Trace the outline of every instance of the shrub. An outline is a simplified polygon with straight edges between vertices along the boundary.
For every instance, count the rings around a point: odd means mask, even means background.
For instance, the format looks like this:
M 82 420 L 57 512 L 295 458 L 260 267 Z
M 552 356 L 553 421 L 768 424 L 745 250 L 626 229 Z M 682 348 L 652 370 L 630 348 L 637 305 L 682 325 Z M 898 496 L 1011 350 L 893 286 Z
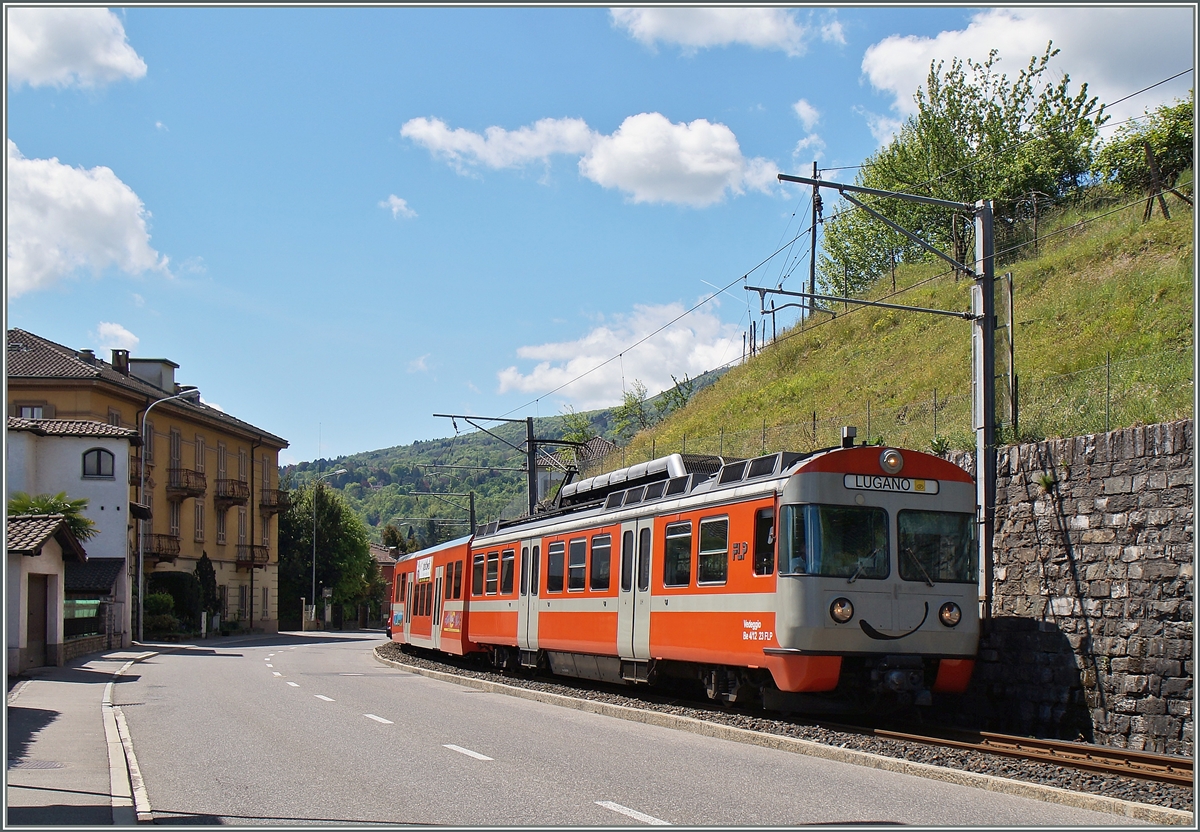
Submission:
M 151 616 L 170 616 L 174 608 L 174 600 L 170 594 L 163 592 L 154 592 L 146 596 L 144 607 L 144 611 L 147 617 L 147 622 Z
M 147 615 L 145 620 L 144 627 L 148 632 L 160 634 L 173 633 L 178 630 L 179 623 L 175 616 L 168 613 L 169 614 L 161 614 Z
M 173 609 L 168 611 L 174 613 L 186 627 L 193 629 L 198 628 L 201 608 L 201 592 L 199 580 L 194 573 L 173 571 L 175 572 L 157 572 L 149 574 L 147 584 L 148 592 L 169 594 L 173 601 Z

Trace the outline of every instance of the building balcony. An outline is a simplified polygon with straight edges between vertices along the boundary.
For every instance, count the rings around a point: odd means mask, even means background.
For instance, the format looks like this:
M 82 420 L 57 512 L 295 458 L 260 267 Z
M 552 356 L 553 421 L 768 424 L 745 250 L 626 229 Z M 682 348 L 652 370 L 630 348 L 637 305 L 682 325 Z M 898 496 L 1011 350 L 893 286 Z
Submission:
M 214 501 L 218 508 L 227 508 L 233 505 L 245 505 L 249 499 L 250 491 L 248 483 L 237 479 L 217 479 Z
M 261 545 L 237 544 L 236 569 L 265 568 L 269 561 L 269 550 L 267 546 Z
M 158 562 L 174 562 L 180 553 L 180 537 L 176 535 L 147 533 L 143 535 L 143 551 L 144 557 L 154 559 Z
M 141 455 L 130 455 L 129 480 L 129 484 L 134 487 L 140 486 L 141 466 Z M 145 475 L 148 482 L 154 467 L 154 465 L 147 460 L 145 467 Z
M 263 489 L 261 493 L 261 500 L 260 505 L 261 513 L 266 516 L 270 516 L 287 510 L 290 506 L 290 495 L 288 491 L 284 489 Z
M 185 499 L 204 496 L 207 487 L 205 474 L 194 470 L 181 468 L 168 468 L 168 478 L 166 490 L 168 499 L 172 501 L 180 501 Z

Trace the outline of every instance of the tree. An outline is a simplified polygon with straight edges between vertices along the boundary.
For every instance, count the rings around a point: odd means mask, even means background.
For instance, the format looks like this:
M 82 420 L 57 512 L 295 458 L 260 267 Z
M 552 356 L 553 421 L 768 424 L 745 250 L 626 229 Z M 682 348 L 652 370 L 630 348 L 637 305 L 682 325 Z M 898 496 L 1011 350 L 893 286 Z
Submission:
M 333 589 L 332 604 L 358 603 L 366 598 L 371 572 L 376 571 L 376 565 L 370 554 L 366 525 L 349 507 L 341 495 L 319 483 L 293 495 L 292 505 L 279 518 L 279 609 L 299 611 L 300 599 L 311 595 L 313 540 L 313 512 L 315 499 L 317 514 L 316 551 L 316 578 L 318 594 L 326 587 Z
M 408 552 L 408 542 L 398 527 L 389 522 L 384 528 L 381 534 L 382 545 L 388 548 L 394 548 L 397 555 L 402 555 Z
M 205 550 L 197 563 L 194 572 L 200 587 L 200 608 L 211 616 L 216 615 L 220 609 L 220 601 L 218 593 L 215 569 Z
M 648 391 L 644 383 L 635 379 L 630 389 L 623 394 L 623 404 L 614 410 L 614 423 L 618 434 L 624 436 L 631 436 L 639 431 L 652 425 L 653 421 L 647 400 Z
M 85 541 L 99 533 L 94 522 L 82 513 L 90 501 L 86 498 L 68 499 L 66 492 L 60 492 L 54 495 L 44 494 L 32 496 L 24 492 L 15 492 L 9 500 L 7 506 L 7 516 L 34 515 L 63 515 L 72 534 L 78 541 Z
M 1144 191 L 1151 187 L 1152 179 L 1145 152 L 1147 144 L 1154 155 L 1164 185 L 1173 188 L 1181 173 L 1194 168 L 1194 108 L 1191 94 L 1188 99 L 1161 106 L 1152 113 L 1147 112 L 1145 121 L 1129 123 L 1120 128 L 1112 138 L 1102 146 L 1096 158 L 1095 171 L 1102 180 L 1114 182 L 1120 188 L 1135 191 Z
M 575 411 L 571 405 L 567 405 L 562 414 L 564 429 L 562 437 L 566 441 L 584 443 L 595 437 L 597 433 L 588 417 Z
M 695 382 L 686 375 L 681 383 L 674 375 L 670 376 L 675 385 L 661 394 L 654 402 L 656 421 L 660 421 L 671 413 L 686 406 L 695 390 Z
M 997 70 L 998 54 L 994 49 L 983 63 L 954 59 L 947 69 L 942 61 L 931 64 L 926 85 L 915 93 L 917 109 L 887 146 L 868 159 L 856 178 L 856 184 L 874 189 L 912 193 L 967 204 L 991 198 L 998 224 L 1014 218 L 1022 200 L 1034 191 L 1057 198 L 1078 186 L 1091 171 L 1098 129 L 1107 118 L 1085 83 L 1073 94 L 1068 74 L 1055 84 L 1047 81 L 1049 63 L 1058 52 L 1049 43 L 1042 57 L 1034 56 L 1013 82 Z M 820 263 L 821 282 L 830 294 L 859 293 L 889 269 L 893 255 L 898 262 L 916 262 L 932 257 L 924 247 L 900 235 L 861 210 L 845 211 L 825 223 L 824 253 Z M 972 248 L 969 216 L 954 217 L 944 208 L 895 199 L 867 197 L 860 199 L 931 246 L 967 263 Z

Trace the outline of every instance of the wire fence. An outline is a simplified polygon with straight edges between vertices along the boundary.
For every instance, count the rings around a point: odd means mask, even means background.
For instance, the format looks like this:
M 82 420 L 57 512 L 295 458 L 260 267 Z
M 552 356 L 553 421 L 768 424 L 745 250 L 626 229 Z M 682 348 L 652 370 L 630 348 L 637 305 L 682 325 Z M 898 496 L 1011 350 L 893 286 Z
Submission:
M 1194 398 L 1194 382 L 1190 351 L 1178 350 L 1113 361 L 1071 373 L 1025 382 L 1018 379 L 1015 425 L 1009 403 L 999 404 L 999 437 L 1000 444 L 1103 432 L 1121 427 L 1165 421 L 1191 415 Z M 579 477 L 588 477 L 673 453 L 717 455 L 728 459 L 749 458 L 779 451 L 805 452 L 840 444 L 842 426 L 855 425 L 859 440 L 937 452 L 975 447 L 971 391 L 948 394 L 931 390 L 929 397 L 894 408 L 874 407 L 869 400 L 856 412 L 833 414 L 814 409 L 811 419 L 796 423 L 770 426 L 764 418 L 760 428 L 683 436 L 669 443 L 655 440 L 619 447 L 604 457 L 582 464 Z

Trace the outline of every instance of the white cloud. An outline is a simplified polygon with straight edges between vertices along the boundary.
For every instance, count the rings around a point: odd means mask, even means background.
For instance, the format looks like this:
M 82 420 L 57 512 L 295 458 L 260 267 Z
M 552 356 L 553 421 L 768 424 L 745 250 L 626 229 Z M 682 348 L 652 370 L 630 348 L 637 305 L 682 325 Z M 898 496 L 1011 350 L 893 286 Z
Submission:
M 612 135 L 599 137 L 589 153 L 579 163 L 580 174 L 604 187 L 618 189 L 630 195 L 634 202 L 664 202 L 701 206 L 720 201 L 727 190 L 742 194 L 744 186 L 764 190 L 770 187 L 774 164 L 764 159 L 745 159 L 735 136 L 727 126 L 698 119 L 688 123 L 673 123 L 660 113 L 643 113 L 628 117 Z
M 132 293 L 131 296 L 134 303 L 136 307 L 141 308 L 145 307 L 145 300 L 143 296 L 137 293 Z
M 818 161 L 823 158 L 823 154 L 826 144 L 819 134 L 810 134 L 797 142 L 792 154 L 794 161 Z
M 793 104 L 793 109 L 797 116 L 800 120 L 805 130 L 811 131 L 815 125 L 819 122 L 821 115 L 819 111 L 803 98 Z
M 96 330 L 90 334 L 96 346 L 102 350 L 109 349 L 122 349 L 131 351 L 135 349 L 140 340 L 137 336 L 118 323 L 101 321 L 98 325 Z
M 822 24 L 820 31 L 821 38 L 824 42 L 845 45 L 846 42 L 842 25 L 836 18 L 830 17 Z
M 611 136 L 594 132 L 580 119 L 544 119 L 514 131 L 489 126 L 482 135 L 460 128 L 452 130 L 439 119 L 414 118 L 405 124 L 400 133 L 439 155 L 447 158 L 462 172 L 464 164 L 501 168 L 515 167 L 535 160 L 547 161 L 552 154 L 582 154 L 577 167 L 582 176 L 606 188 L 615 188 L 629 195 L 634 202 L 659 202 L 704 206 L 722 200 L 727 191 L 740 195 L 746 188 L 769 192 L 779 169 L 769 159 L 743 157 L 734 133 L 726 125 L 698 119 L 688 123 L 673 123 L 660 113 L 643 113 L 628 117 Z
M 7 140 L 8 191 L 7 196 L 7 260 L 10 298 L 45 287 L 85 266 L 97 273 L 111 266 L 131 274 L 153 271 L 167 273 L 167 259 L 150 247 L 147 226 L 148 213 L 138 196 L 107 167 L 99 166 L 88 170 L 66 166 L 56 159 L 28 159 L 22 156 L 14 142 Z
M 491 168 L 519 167 L 535 160 L 547 161 L 553 154 L 586 152 L 593 142 L 593 134 L 584 120 L 575 118 L 543 118 L 531 126 L 509 131 L 496 126 L 488 127 L 483 135 L 461 128 L 451 130 L 441 119 L 413 118 L 402 126 L 401 135 L 428 149 L 433 155 L 446 157 L 461 168 L 462 163 L 473 165 L 482 164 Z
M 201 395 L 200 399 L 200 403 L 206 406 L 214 409 L 223 413 L 227 412 L 224 407 L 214 402 L 209 401 L 205 399 Z
M 775 8 L 617 8 L 609 10 L 613 24 L 646 46 L 653 46 L 660 41 L 679 45 L 689 54 L 703 48 L 741 44 L 756 48 L 782 50 L 792 57 L 805 54 L 810 30 L 797 21 L 793 11 Z
M 618 354 L 622 357 L 587 375 L 555 394 L 579 409 L 592 409 L 621 403 L 623 375 L 626 386 L 639 378 L 652 394 L 673 386 L 672 373 L 681 380 L 685 373 L 693 377 L 740 356 L 742 347 L 741 330 L 735 325 L 723 323 L 710 311 L 699 309 L 630 351 L 630 345 L 678 317 L 686 310 L 681 303 L 662 305 L 637 305 L 630 314 L 615 316 L 610 323 L 599 325 L 575 341 L 526 346 L 518 349 L 518 357 L 538 363 L 526 373 L 514 365 L 498 373 L 500 393 L 515 391 L 536 395 L 554 389 Z
M 156 121 L 155 124 L 156 129 L 161 130 L 159 131 L 169 132 L 169 128 L 161 121 Z
M 861 69 L 872 86 L 893 96 L 892 110 L 902 119 L 915 112 L 914 93 L 925 83 L 931 62 L 941 60 L 949 64 L 952 58 L 984 60 L 992 48 L 997 49 L 1002 62 L 997 67 L 1013 81 L 1032 55 L 1041 55 L 1050 40 L 1062 52 L 1050 63 L 1051 82 L 1057 82 L 1064 72 L 1071 76 L 1073 87 L 1085 81 L 1091 94 L 1098 96 L 1101 103 L 1114 101 L 1193 66 L 1195 24 L 1191 7 L 1166 8 L 1149 6 L 1116 8 L 1067 6 L 1051 8 L 1028 7 L 984 10 L 975 14 L 965 29 L 942 32 L 934 38 L 894 35 L 867 48 Z M 1144 109 L 1185 95 L 1193 82 L 1190 74 L 1112 109 L 1113 121 L 1140 114 Z
M 414 218 L 418 216 L 416 212 L 410 208 L 405 200 L 392 194 L 386 200 L 379 202 L 379 207 L 390 209 L 395 220 L 401 217 L 408 219 Z
M 92 87 L 127 78 L 136 80 L 147 73 L 146 63 L 127 42 L 125 30 L 119 18 L 107 9 L 96 7 L 74 8 L 7 8 L 7 68 L 9 83 L 17 87 L 26 82 L 29 86 Z
M 427 360 L 430 356 L 430 354 L 426 354 L 408 362 L 407 368 L 407 372 L 411 373 L 424 372 L 428 372 Z

